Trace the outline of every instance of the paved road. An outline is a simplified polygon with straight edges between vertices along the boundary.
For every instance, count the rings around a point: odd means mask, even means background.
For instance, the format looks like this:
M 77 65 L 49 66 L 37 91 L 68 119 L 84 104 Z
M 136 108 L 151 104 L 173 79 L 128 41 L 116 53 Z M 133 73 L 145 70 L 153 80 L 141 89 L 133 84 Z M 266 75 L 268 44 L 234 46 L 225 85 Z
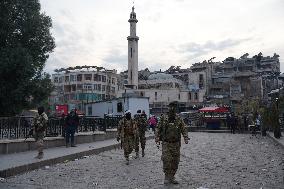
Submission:
M 0 184 L 0 188 L 59 188 L 146 188 L 219 188 L 246 188 L 250 189 L 271 188 L 284 188 L 284 152 L 282 148 L 278 146 L 269 138 L 259 137 L 252 137 L 248 135 L 237 134 L 233 135 L 226 133 L 188 133 L 191 139 L 188 145 L 183 144 L 181 161 L 177 175 L 177 179 L 181 182 L 178 186 L 164 186 L 163 181 L 162 164 L 160 160 L 161 152 L 155 145 L 153 140 L 147 141 L 147 145 L 146 157 L 137 159 L 131 159 L 129 167 L 125 165 L 122 150 L 115 150 L 109 151 L 78 160 L 56 165 L 9 178 Z

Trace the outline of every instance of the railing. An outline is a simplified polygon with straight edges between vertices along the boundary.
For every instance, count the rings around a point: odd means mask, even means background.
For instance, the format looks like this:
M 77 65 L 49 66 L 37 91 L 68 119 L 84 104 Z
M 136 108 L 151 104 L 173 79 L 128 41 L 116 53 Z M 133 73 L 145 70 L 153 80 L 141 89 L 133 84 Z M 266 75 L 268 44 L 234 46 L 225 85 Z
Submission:
M 7 139 L 14 139 L 25 138 L 28 134 L 32 127 L 32 123 L 33 117 L 19 116 L 21 117 L 0 117 L 0 140 Z M 117 128 L 118 123 L 121 117 L 107 117 L 101 118 L 89 116 L 82 116 L 79 120 L 78 132 L 89 132 L 102 131 L 106 131 L 106 129 L 113 129 Z M 65 121 L 63 118 L 53 117 L 49 117 L 47 129 L 46 127 L 46 133 L 45 133 L 47 137 L 56 136 L 65 136 L 65 129 L 64 125 Z

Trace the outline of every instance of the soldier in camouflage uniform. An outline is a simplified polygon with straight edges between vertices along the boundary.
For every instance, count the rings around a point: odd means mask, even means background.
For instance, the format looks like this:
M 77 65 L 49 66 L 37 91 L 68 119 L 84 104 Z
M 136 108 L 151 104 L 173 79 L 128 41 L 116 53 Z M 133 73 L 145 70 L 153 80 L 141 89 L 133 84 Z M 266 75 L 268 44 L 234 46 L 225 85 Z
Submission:
M 139 138 L 138 136 L 135 142 L 136 146 L 136 152 L 139 152 L 139 143 L 140 141 L 142 152 L 142 157 L 146 156 L 145 155 L 145 149 L 146 141 L 145 132 L 147 129 L 147 124 L 148 126 L 147 119 L 147 115 L 146 115 L 144 110 L 141 115 L 141 110 L 138 110 L 136 115 L 134 117 L 136 123 L 137 123 L 138 128 L 138 132 Z M 139 157 L 139 153 L 135 155 L 138 157 Z
M 135 148 L 136 154 L 136 155 L 139 153 L 135 147 L 135 143 L 136 139 L 137 141 L 138 134 L 138 130 L 136 122 L 131 118 L 131 112 L 129 111 L 127 111 L 124 118 L 121 120 L 120 121 L 118 127 L 118 132 L 117 141 L 121 140 L 122 146 L 124 150 L 124 155 L 126 159 L 126 163 L 128 166 L 129 162 L 129 155 L 133 150 Z M 137 159 L 137 156 L 136 157 Z
M 185 144 L 188 144 L 188 134 L 186 130 L 185 125 L 183 121 L 180 117 L 176 115 L 176 112 L 177 104 L 174 102 L 169 104 L 169 112 L 167 116 L 162 116 L 157 128 L 156 137 L 155 135 L 155 140 L 158 146 L 159 145 L 161 140 L 162 142 L 162 157 L 161 157 L 163 164 L 163 170 L 165 174 L 165 178 L 164 183 L 167 184 L 178 184 L 174 177 L 177 170 L 180 159 L 181 136 L 182 135 L 183 135 Z
M 33 120 L 32 127 L 33 125 L 33 136 L 36 142 L 37 150 L 38 150 L 38 154 L 35 158 L 42 159 L 44 154 L 43 153 L 44 143 L 43 139 L 44 137 L 44 133 L 47 127 L 47 124 L 48 118 L 44 111 L 44 107 L 39 107 L 38 110 L 38 114 Z

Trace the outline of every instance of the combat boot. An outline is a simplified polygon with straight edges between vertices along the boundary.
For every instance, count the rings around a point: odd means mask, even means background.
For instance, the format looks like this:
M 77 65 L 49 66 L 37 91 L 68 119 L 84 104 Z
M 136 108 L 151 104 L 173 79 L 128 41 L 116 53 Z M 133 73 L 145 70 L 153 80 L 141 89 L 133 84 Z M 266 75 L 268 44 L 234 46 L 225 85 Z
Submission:
M 170 183 L 175 184 L 179 184 L 179 183 L 173 176 L 170 180 Z
M 139 152 L 136 152 L 136 154 L 135 159 L 139 158 Z
M 126 161 L 126 165 L 129 165 L 129 158 L 127 156 Z
M 145 155 L 144 149 L 142 149 L 142 157 L 146 156 Z
M 164 183 L 165 185 L 170 184 L 170 181 L 168 176 L 166 174 L 165 176 Z
M 35 158 L 40 159 L 42 159 L 44 154 L 42 153 L 44 152 L 39 152 L 37 157 Z

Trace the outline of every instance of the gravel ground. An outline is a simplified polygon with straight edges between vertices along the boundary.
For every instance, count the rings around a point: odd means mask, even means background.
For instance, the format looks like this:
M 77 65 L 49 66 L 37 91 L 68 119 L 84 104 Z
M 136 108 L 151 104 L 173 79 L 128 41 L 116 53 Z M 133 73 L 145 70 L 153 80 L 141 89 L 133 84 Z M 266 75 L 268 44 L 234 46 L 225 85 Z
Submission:
M 59 164 L 12 177 L 0 182 L 0 188 L 8 189 L 13 188 L 21 189 L 25 188 L 29 189 L 52 188 L 146 188 L 196 188 L 201 189 L 222 188 L 226 189 L 228 188 L 265 189 L 284 188 L 284 150 L 273 142 L 270 138 L 261 136 L 253 137 L 247 134 L 211 133 L 194 133 L 188 133 L 191 139 L 188 144 L 182 144 L 181 153 L 181 160 L 176 177 L 181 184 L 164 186 L 163 181 L 164 176 L 162 171 L 161 150 L 157 148 L 153 140 L 147 141 L 146 152 L 146 156 L 138 159 L 131 158 L 129 166 L 125 165 L 125 161 L 123 157 L 123 151 L 119 149 L 110 151 L 76 160 Z

